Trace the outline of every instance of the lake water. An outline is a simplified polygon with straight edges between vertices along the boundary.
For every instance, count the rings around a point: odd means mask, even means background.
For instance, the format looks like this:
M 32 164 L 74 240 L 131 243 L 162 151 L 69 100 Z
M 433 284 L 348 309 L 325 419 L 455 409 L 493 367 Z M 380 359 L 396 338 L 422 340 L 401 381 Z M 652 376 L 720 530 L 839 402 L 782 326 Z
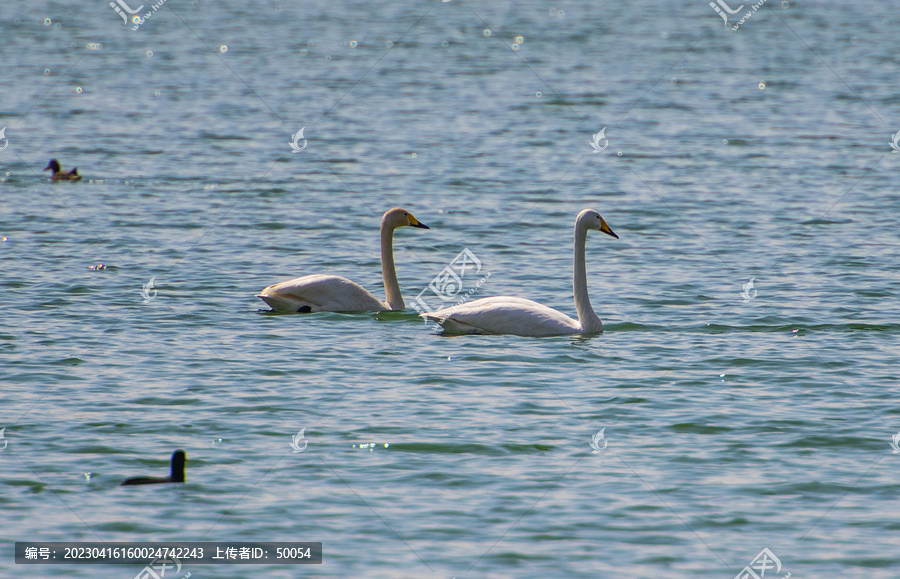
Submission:
M 725 15 L 740 28 L 729 30 L 708 2 L 308 2 L 167 1 L 134 32 L 106 2 L 33 2 L 4 5 L 0 121 L 8 146 L 0 153 L 1 427 L 0 576 L 134 578 L 140 565 L 14 565 L 15 541 L 321 541 L 323 565 L 185 565 L 179 577 L 733 577 L 752 562 L 767 577 L 900 577 L 900 458 L 890 444 L 900 428 L 900 274 L 900 158 L 889 145 L 900 124 L 898 27 L 900 15 L 890 3 L 770 2 Z M 575 316 L 572 294 L 572 227 L 575 214 L 588 206 L 601 212 L 620 240 L 592 231 L 587 240 L 588 288 L 606 333 L 586 337 L 442 336 L 415 315 L 413 298 L 446 305 L 428 286 L 466 247 L 481 265 L 463 277 L 462 295 L 522 295 Z M 378 248 L 379 216 L 394 205 L 406 208 L 432 229 L 399 228 L 395 236 L 396 267 L 409 310 L 376 314 L 269 315 L 254 294 L 269 284 L 311 273 L 342 274 L 383 297 Z M 163 475 L 176 448 L 187 451 L 187 484 L 121 488 L 129 475 Z M 78 183 L 50 183 L 42 169 L 52 157 L 83 175 Z M 290 442 L 302 431 L 307 448 L 293 453 Z

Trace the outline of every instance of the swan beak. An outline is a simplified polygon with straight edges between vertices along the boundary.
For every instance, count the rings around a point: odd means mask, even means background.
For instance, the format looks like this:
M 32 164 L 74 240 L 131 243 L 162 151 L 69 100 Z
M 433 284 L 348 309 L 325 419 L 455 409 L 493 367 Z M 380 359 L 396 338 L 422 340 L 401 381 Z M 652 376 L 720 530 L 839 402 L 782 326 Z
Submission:
M 611 229 L 605 221 L 601 219 L 601 224 L 600 231 L 609 235 L 619 240 L 619 236 L 614 232 Z
M 419 228 L 427 229 L 431 229 L 428 226 L 420 222 L 411 214 L 409 214 L 408 217 L 411 226 Z

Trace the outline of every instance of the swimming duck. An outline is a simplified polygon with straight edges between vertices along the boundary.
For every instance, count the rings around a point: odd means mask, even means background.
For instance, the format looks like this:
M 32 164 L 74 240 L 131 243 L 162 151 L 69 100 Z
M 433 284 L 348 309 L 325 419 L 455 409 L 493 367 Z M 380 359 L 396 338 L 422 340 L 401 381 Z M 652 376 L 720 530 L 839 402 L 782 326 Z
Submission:
M 177 450 L 172 454 L 171 465 L 171 475 L 168 477 L 136 477 L 125 480 L 120 486 L 173 483 L 185 483 L 185 471 L 186 453 L 182 450 Z
M 44 171 L 48 170 L 52 170 L 51 180 L 69 180 L 76 181 L 81 179 L 81 176 L 77 172 L 77 168 L 73 168 L 72 170 L 65 172 L 61 171 L 60 165 L 56 159 L 51 159 Z

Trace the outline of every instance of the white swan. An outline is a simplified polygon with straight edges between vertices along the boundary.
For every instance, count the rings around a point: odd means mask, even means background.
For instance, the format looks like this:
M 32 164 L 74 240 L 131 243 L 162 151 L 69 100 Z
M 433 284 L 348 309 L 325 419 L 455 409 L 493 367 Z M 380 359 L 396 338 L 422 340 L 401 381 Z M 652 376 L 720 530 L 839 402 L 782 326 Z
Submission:
M 304 313 L 315 312 L 368 311 L 399 310 L 405 309 L 395 269 L 392 242 L 394 230 L 399 227 L 408 226 L 429 229 L 406 210 L 399 208 L 392 208 L 383 215 L 380 228 L 381 242 L 381 259 L 383 279 L 387 301 L 383 302 L 361 286 L 350 280 L 339 276 L 315 274 L 305 276 L 268 286 L 257 296 L 277 311 L 300 312 Z
M 576 216 L 574 235 L 574 267 L 573 284 L 575 304 L 578 317 L 577 321 L 556 310 L 527 299 L 505 296 L 484 298 L 420 315 L 443 326 L 444 330 L 451 333 L 486 334 L 510 334 L 522 336 L 549 336 L 582 333 L 603 332 L 603 324 L 592 308 L 588 295 L 585 260 L 585 246 L 587 231 L 591 229 L 598 230 L 618 239 L 602 217 L 595 210 L 585 209 Z

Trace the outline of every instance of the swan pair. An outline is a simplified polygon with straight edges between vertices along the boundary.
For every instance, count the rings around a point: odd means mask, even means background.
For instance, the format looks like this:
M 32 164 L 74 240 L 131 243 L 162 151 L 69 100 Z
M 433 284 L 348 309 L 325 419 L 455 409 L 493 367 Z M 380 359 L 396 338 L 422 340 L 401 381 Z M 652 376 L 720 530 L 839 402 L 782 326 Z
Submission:
M 534 337 L 586 333 L 598 333 L 603 331 L 603 324 L 592 308 L 588 295 L 585 258 L 585 245 L 588 230 L 597 230 L 618 239 L 618 235 L 614 233 L 599 213 L 586 208 L 576 216 L 574 234 L 574 266 L 573 285 L 575 304 L 578 317 L 577 321 L 556 310 L 527 299 L 505 296 L 484 298 L 419 315 L 443 326 L 444 330 L 451 333 L 484 334 L 509 334 Z M 378 310 L 397 310 L 405 307 L 400 291 L 393 260 L 392 241 L 394 229 L 405 225 L 429 229 L 404 209 L 394 208 L 384 214 L 381 226 L 381 245 L 382 269 L 387 301 L 382 302 L 359 285 L 343 277 L 323 275 L 310 275 L 269 286 L 258 296 L 275 310 L 298 312 Z

